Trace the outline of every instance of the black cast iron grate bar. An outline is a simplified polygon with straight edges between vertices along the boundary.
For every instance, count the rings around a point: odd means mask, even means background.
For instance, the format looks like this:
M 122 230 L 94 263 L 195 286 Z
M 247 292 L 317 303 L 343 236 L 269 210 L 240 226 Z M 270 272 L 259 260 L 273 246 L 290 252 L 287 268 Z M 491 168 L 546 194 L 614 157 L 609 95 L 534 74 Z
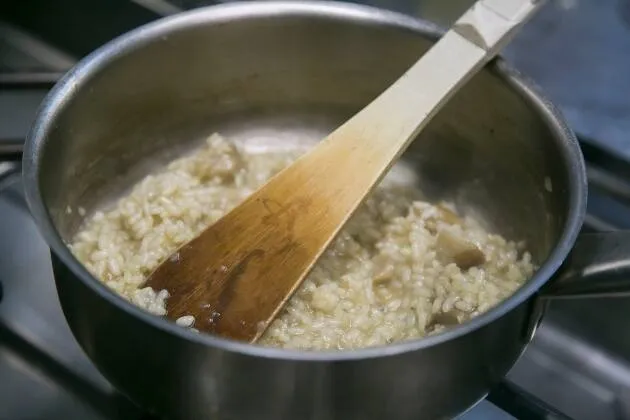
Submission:
M 503 381 L 489 393 L 487 400 L 507 413 L 519 420 L 571 420 L 571 418 L 560 412 L 543 401 L 520 387 L 509 381 Z
M 39 89 L 50 90 L 54 85 L 63 75 L 63 73 L 51 72 L 38 72 L 24 73 L 20 72 L 16 73 L 4 72 L 0 74 L 0 90 Z
M 46 41 L 46 43 L 72 57 L 80 58 L 90 53 L 99 46 L 104 44 L 119 35 L 155 20 L 161 16 L 137 3 L 127 0 L 94 0 L 87 2 L 83 0 L 66 0 L 59 2 L 52 2 L 48 0 L 31 0 L 27 1 L 0 1 L 0 15 L 4 21 L 38 38 Z M 32 12 L 37 9 L 37 13 Z
M 108 418 L 127 419 L 136 419 L 142 415 L 140 410 L 124 396 L 116 392 L 105 394 L 99 391 L 82 377 L 73 373 L 60 363 L 49 356 L 45 351 L 38 348 L 2 323 L 0 323 L 0 341 L 28 362 L 30 366 L 35 368 L 46 376 L 63 385 L 63 387 L 78 396 L 95 410 Z

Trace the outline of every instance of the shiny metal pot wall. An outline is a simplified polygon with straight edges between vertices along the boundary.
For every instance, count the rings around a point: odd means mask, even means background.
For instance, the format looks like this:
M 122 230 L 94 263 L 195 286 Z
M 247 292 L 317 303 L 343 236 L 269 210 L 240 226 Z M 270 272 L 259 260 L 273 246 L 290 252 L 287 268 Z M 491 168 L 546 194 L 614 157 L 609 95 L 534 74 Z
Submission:
M 197 144 L 202 137 L 216 130 L 243 142 L 246 147 L 280 147 L 294 141 L 316 141 L 371 100 L 424 52 L 438 35 L 430 24 L 399 15 L 353 5 L 261 2 L 242 3 L 197 10 L 154 23 L 123 36 L 83 60 L 54 89 L 44 103 L 27 142 L 23 163 L 29 206 L 52 250 L 57 286 L 64 313 L 78 341 L 103 374 L 124 393 L 143 406 L 165 417 L 237 419 L 434 419 L 454 416 L 473 404 L 507 373 L 527 344 L 542 313 L 542 300 L 531 297 L 555 274 L 573 246 L 584 216 L 586 196 L 585 169 L 577 143 L 554 108 L 503 62 L 493 62 L 453 99 L 402 158 L 415 171 L 429 199 L 453 199 L 463 210 L 479 215 L 495 230 L 512 239 L 526 240 L 537 262 L 542 265 L 536 276 L 510 299 L 471 322 L 427 339 L 356 351 L 312 353 L 263 348 L 192 333 L 135 308 L 102 285 L 75 260 L 65 245 L 82 221 L 76 212 L 68 213 L 65 208 L 83 206 L 90 212 L 117 196 L 153 167 Z M 605 247 L 612 245 L 619 254 L 620 236 L 591 237 L 580 246 L 582 261 L 607 261 L 617 256 Z M 576 293 L 588 292 L 580 278 L 584 265 L 568 270 L 563 282 L 553 281 L 559 294 L 565 282 Z M 620 289 L 619 282 L 607 285 L 607 291 Z M 616 264 L 618 274 L 626 267 Z

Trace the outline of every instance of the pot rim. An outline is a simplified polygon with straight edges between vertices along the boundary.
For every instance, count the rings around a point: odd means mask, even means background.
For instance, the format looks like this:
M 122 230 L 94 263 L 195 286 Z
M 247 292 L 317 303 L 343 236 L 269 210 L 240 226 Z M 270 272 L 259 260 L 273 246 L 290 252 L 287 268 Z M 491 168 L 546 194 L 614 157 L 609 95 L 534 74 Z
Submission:
M 534 295 L 555 273 L 571 250 L 580 230 L 586 212 L 587 184 L 585 164 L 577 139 L 555 106 L 545 98 L 538 87 L 499 57 L 487 65 L 514 90 L 529 102 L 549 127 L 557 141 L 568 176 L 569 210 L 562 234 L 549 256 L 529 281 L 508 298 L 492 309 L 464 323 L 440 333 L 422 338 L 378 346 L 353 350 L 304 351 L 265 347 L 192 332 L 164 318 L 152 315 L 118 295 L 93 276 L 75 257 L 59 235 L 40 193 L 39 180 L 40 163 L 47 136 L 64 105 L 80 87 L 116 57 L 175 31 L 194 26 L 225 23 L 237 19 L 255 19 L 285 16 L 315 16 L 369 24 L 385 25 L 411 31 L 431 39 L 437 39 L 443 31 L 431 23 L 398 13 L 361 5 L 324 1 L 274 1 L 264 2 L 246 1 L 200 8 L 163 18 L 135 29 L 112 40 L 84 58 L 58 82 L 43 101 L 26 140 L 23 156 L 23 178 L 27 203 L 42 235 L 54 253 L 88 288 L 113 305 L 157 329 L 203 346 L 215 347 L 249 356 L 298 361 L 324 362 L 378 358 L 429 348 L 479 329 L 509 312 Z

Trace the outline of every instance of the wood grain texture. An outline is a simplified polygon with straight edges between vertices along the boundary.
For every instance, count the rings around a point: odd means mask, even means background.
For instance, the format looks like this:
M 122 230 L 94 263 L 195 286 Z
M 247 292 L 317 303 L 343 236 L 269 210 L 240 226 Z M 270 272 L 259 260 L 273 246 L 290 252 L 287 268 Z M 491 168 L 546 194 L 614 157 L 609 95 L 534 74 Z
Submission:
M 254 341 L 259 338 L 354 211 L 414 138 L 454 93 L 490 59 L 524 21 L 531 16 L 540 3 L 530 0 L 502 0 L 502 10 L 493 9 L 494 0 L 484 0 L 472 7 L 445 36 L 384 93 L 293 164 L 278 174 L 245 201 L 162 263 L 149 277 L 147 284 L 155 289 L 167 289 L 171 296 L 167 301 L 168 317 L 173 320 L 184 315 L 194 315 L 196 329 L 239 340 Z

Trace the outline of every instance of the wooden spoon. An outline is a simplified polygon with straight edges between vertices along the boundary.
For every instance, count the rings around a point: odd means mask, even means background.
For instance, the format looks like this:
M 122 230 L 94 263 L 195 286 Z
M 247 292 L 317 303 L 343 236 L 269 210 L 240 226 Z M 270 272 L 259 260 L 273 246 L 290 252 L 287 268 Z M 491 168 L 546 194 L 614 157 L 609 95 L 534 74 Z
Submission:
M 256 341 L 294 292 L 350 216 L 415 137 L 452 95 L 496 53 L 543 2 L 535 0 L 480 0 L 470 8 L 438 42 L 396 82 L 366 107 L 290 166 L 275 176 L 245 201 L 163 262 L 150 276 L 146 284 L 156 290 L 167 289 L 171 296 L 167 300 L 167 316 L 173 320 L 185 315 L 195 315 L 195 326 L 198 330 L 239 340 Z

